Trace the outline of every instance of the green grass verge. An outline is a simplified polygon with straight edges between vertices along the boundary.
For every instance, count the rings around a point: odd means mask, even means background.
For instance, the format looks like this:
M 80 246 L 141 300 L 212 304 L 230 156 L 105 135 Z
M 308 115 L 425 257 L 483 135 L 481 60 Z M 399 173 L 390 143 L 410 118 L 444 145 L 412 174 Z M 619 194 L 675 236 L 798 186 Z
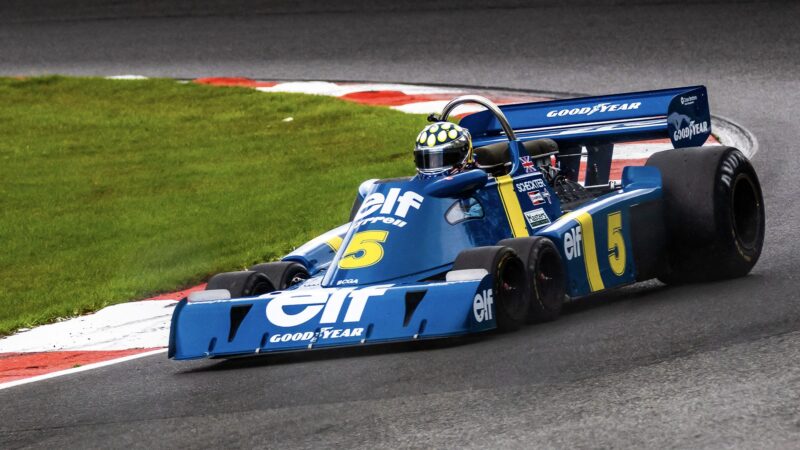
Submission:
M 425 117 L 323 97 L 294 94 L 264 94 L 249 89 L 211 87 L 165 80 L 119 81 L 88 78 L 45 77 L 28 79 L 0 79 L 0 334 L 130 300 L 195 284 L 216 272 L 241 269 L 253 263 L 275 259 L 322 232 L 345 222 L 358 185 L 364 179 L 396 176 L 413 173 L 411 149 L 416 134 L 425 124 Z

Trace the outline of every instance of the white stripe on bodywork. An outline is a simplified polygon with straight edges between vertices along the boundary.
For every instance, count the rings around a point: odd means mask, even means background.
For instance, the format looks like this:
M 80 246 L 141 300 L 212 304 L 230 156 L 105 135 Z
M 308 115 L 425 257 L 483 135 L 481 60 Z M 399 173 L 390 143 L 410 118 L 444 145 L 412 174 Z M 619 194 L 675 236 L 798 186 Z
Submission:
M 446 282 L 465 281 L 473 281 L 482 280 L 489 272 L 485 269 L 465 269 L 463 270 L 458 270 L 450 271 L 446 273 Z

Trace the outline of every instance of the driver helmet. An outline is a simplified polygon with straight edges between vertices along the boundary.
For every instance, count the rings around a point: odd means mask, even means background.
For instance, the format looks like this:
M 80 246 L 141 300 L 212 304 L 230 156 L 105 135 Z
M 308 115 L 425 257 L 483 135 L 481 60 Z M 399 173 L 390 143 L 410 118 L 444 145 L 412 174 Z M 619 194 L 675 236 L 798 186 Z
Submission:
M 436 175 L 462 168 L 467 164 L 472 162 L 472 141 L 468 130 L 453 123 L 447 122 L 436 122 L 425 127 L 417 137 L 414 153 L 416 168 L 422 175 Z

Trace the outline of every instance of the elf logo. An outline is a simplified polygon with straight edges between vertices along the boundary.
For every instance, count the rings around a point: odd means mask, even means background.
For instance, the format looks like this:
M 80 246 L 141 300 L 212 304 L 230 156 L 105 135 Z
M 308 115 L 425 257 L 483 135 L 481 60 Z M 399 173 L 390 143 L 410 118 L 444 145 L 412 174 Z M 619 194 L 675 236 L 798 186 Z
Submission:
M 476 294 L 473 300 L 473 312 L 475 320 L 480 323 L 485 320 L 488 321 L 493 319 L 493 293 L 492 288 Z
M 578 225 L 565 233 L 563 240 L 565 254 L 568 260 L 578 257 L 581 257 L 582 237 L 581 225 Z
M 334 291 L 319 289 L 298 290 L 281 293 L 269 301 L 266 308 L 266 317 L 269 322 L 280 327 L 294 327 L 310 321 L 322 312 L 319 322 L 321 324 L 328 324 L 338 322 L 346 300 L 350 301 L 345 311 L 343 322 L 356 322 L 360 321 L 368 299 L 372 297 L 382 296 L 391 285 L 381 285 L 361 289 L 349 288 L 342 288 Z
M 407 191 L 401 194 L 401 188 L 391 188 L 385 196 L 383 193 L 373 193 L 366 197 L 353 221 L 357 221 L 371 215 L 376 212 L 382 215 L 393 215 L 400 218 L 405 218 L 411 208 L 415 209 L 419 209 L 424 199 L 420 194 L 412 191 Z

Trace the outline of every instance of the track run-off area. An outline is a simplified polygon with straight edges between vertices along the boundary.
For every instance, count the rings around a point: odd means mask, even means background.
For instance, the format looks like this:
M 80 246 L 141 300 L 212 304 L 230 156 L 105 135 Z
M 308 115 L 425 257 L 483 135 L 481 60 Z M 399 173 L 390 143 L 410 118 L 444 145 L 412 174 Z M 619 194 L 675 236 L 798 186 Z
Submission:
M 372 83 L 497 87 L 563 95 L 582 93 L 593 95 L 699 84 L 708 86 L 712 113 L 740 124 L 757 138 L 758 151 L 753 158 L 765 195 L 767 226 L 764 253 L 751 274 L 741 280 L 669 288 L 653 281 L 573 303 L 559 321 L 525 328 L 516 333 L 476 337 L 431 348 L 372 348 L 224 362 L 174 363 L 161 354 L 0 390 L 0 447 L 28 447 L 323 446 L 391 447 L 408 446 L 445 447 L 514 446 L 561 447 L 713 447 L 788 448 L 800 441 L 800 300 L 797 256 L 800 252 L 798 125 L 800 54 L 799 6 L 793 2 L 571 1 L 498 1 L 490 7 L 471 1 L 373 3 L 348 0 L 331 5 L 326 2 L 176 2 L 160 13 L 144 2 L 107 5 L 40 0 L 7 2 L 0 9 L 0 75 L 58 74 L 110 76 L 132 74 L 190 79 L 237 76 L 258 80 L 368 80 Z

